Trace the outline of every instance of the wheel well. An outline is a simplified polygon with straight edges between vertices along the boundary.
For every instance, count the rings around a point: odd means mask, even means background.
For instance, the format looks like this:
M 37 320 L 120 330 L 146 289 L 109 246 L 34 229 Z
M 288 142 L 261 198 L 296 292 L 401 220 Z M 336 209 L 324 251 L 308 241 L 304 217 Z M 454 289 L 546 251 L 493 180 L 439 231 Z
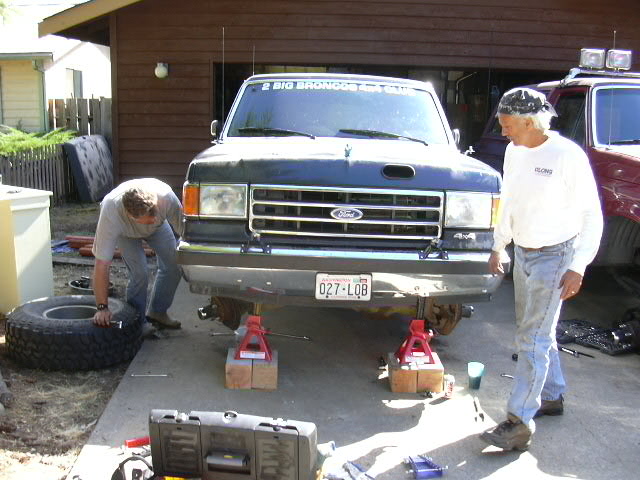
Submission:
M 637 261 L 637 252 L 640 247 L 640 225 L 627 218 L 626 217 L 610 217 L 606 219 L 601 245 L 596 258 L 593 264 L 610 266 L 617 265 L 625 265 L 632 264 Z

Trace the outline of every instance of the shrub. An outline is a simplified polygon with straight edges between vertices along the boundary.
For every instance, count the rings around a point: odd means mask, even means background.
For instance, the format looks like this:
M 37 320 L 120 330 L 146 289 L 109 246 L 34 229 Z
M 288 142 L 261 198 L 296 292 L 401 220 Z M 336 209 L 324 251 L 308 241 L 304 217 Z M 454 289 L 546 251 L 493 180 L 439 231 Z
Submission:
M 6 126 L 0 126 L 0 155 L 7 155 L 44 146 L 64 143 L 77 136 L 77 132 L 60 128 L 49 132 L 35 133 L 30 133 L 24 132 L 18 129 Z

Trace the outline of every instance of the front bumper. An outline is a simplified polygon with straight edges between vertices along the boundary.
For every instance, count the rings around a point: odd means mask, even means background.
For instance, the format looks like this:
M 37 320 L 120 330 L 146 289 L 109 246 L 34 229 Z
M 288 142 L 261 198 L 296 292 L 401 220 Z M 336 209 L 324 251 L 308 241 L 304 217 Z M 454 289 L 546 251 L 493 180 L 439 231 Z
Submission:
M 193 293 L 229 297 L 253 302 L 277 304 L 369 307 L 374 306 L 415 305 L 416 297 L 436 297 L 439 303 L 466 303 L 489 300 L 500 284 L 503 277 L 488 274 L 489 252 L 434 252 L 421 259 L 416 251 L 397 252 L 366 250 L 334 250 L 314 248 L 289 248 L 275 247 L 267 249 L 260 247 L 245 249 L 238 245 L 203 243 L 194 244 L 181 240 L 176 256 Z M 370 302 L 315 300 L 315 282 L 317 273 L 372 273 L 372 293 Z M 505 262 L 505 272 L 510 266 Z

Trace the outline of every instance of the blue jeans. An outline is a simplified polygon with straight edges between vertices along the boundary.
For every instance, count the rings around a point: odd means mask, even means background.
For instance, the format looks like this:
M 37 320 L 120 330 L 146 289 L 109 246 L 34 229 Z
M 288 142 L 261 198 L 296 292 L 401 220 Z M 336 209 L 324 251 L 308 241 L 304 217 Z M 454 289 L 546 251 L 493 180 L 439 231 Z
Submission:
M 565 392 L 566 384 L 562 373 L 556 341 L 556 329 L 562 302 L 560 298 L 561 291 L 559 287 L 560 281 L 572 261 L 574 251 L 573 246 L 574 238 L 565 242 L 536 251 L 526 251 L 518 246 L 514 247 L 515 261 L 513 274 L 517 331 L 515 341 L 518 357 L 513 386 L 508 403 L 508 412 L 517 417 L 534 431 L 535 425 L 532 419 L 541 405 L 541 399 L 554 400 Z
M 153 234 L 144 239 L 155 252 L 157 257 L 158 269 L 152 291 L 148 310 L 152 312 L 165 313 L 172 304 L 176 290 L 182 275 L 181 269 L 176 262 L 176 249 L 177 241 L 169 224 L 165 221 Z M 122 256 L 129 273 L 129 279 L 126 292 L 126 301 L 139 311 L 142 319 L 146 314 L 148 283 L 148 272 L 147 261 L 142 244 L 142 238 L 119 237 L 118 244 L 122 252 Z

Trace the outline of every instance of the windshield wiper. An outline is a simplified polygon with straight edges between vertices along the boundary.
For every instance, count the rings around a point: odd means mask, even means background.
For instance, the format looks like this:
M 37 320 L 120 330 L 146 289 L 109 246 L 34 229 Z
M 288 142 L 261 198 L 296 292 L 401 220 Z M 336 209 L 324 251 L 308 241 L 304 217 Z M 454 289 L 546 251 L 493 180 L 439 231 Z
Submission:
M 259 133 L 272 134 L 286 136 L 304 136 L 315 140 L 315 135 L 307 133 L 284 129 L 267 127 L 243 127 L 238 129 L 239 132 L 246 133 Z
M 612 141 L 608 144 L 612 145 L 616 145 L 635 144 L 640 144 L 640 139 L 629 139 L 625 140 Z
M 381 138 L 400 139 L 404 139 L 428 145 L 426 141 L 417 138 L 401 135 L 393 133 L 374 130 L 358 129 L 340 129 L 339 132 L 350 134 L 357 135 L 367 136 L 371 138 Z

